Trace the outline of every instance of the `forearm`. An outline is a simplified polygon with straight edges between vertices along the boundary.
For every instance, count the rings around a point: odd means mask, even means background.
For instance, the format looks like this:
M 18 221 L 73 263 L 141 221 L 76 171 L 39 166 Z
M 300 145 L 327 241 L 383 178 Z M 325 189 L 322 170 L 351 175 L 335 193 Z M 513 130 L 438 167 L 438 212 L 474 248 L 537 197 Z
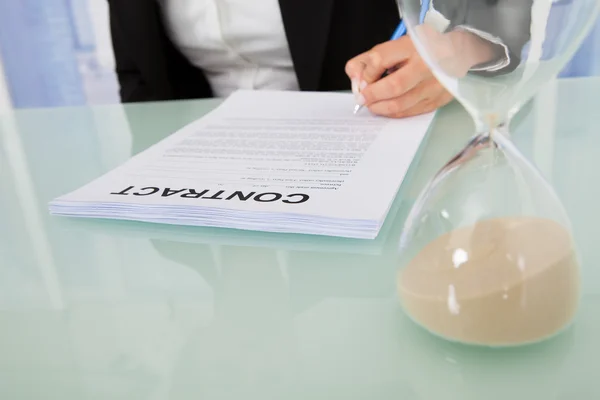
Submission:
M 499 70 L 508 65 L 510 58 L 507 47 L 489 38 L 477 34 L 466 29 L 456 29 L 446 34 L 449 38 L 456 53 L 456 57 L 460 58 L 465 70 L 470 71 L 480 71 Z
M 466 31 L 480 37 L 482 41 L 488 42 L 491 50 L 497 52 L 497 58 L 491 58 L 473 66 L 469 71 L 480 75 L 495 76 L 511 72 L 521 63 L 521 53 L 524 46 L 528 41 L 530 36 L 531 8 L 534 0 L 505 0 L 499 1 L 477 0 L 434 0 L 433 3 L 437 12 L 443 15 L 448 20 L 444 32 L 449 33 L 457 31 Z M 481 54 L 487 54 L 480 48 Z M 478 48 L 473 43 L 473 48 Z

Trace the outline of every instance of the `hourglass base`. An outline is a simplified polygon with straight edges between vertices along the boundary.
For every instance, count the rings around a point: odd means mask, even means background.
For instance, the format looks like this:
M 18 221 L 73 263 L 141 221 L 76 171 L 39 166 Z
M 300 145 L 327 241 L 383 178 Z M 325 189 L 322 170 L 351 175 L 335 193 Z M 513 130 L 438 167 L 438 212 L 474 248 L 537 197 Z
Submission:
M 573 327 L 575 323 L 574 319 L 569 322 L 558 330 L 545 336 L 540 337 L 533 340 L 510 343 L 499 343 L 477 342 L 463 341 L 452 337 L 448 337 L 430 329 L 416 320 L 410 314 L 405 313 L 409 320 L 427 333 L 442 340 L 452 343 L 469 346 L 494 349 L 515 348 L 535 345 L 543 342 L 550 341 L 569 331 Z
M 536 343 L 555 336 L 567 328 L 573 320 L 579 300 L 579 267 L 569 233 L 559 224 L 549 219 L 529 217 L 506 217 L 478 221 L 475 225 L 456 229 L 435 239 L 422 249 L 400 273 L 398 285 L 399 292 L 406 314 L 419 325 L 435 335 L 454 342 L 492 347 L 505 347 Z

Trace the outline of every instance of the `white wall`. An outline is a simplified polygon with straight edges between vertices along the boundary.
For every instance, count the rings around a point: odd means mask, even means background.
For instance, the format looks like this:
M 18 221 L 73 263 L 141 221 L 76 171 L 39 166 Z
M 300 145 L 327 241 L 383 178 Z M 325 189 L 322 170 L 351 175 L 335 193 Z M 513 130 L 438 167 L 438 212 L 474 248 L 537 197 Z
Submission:
M 117 78 L 114 71 L 115 64 L 110 33 L 108 1 L 104 0 L 77 0 L 84 3 L 74 3 L 88 7 L 78 7 L 79 13 L 75 12 L 72 13 L 76 18 L 84 18 L 76 23 L 86 24 L 86 29 L 91 24 L 92 33 L 96 51 L 90 52 L 85 49 L 78 50 L 76 57 L 79 64 L 80 82 L 65 81 L 64 85 L 73 85 L 78 86 L 77 90 L 83 89 L 86 103 L 90 105 L 103 104 L 113 104 L 119 102 Z M 0 61 L 0 112 L 12 109 L 9 93 L 7 89 L 7 78 Z M 58 85 L 62 85 L 61 76 L 56 76 L 54 82 Z M 88 13 L 89 18 L 82 17 L 81 11 Z M 54 105 L 52 101 L 47 101 L 49 107 Z M 55 57 L 62 57 L 61 53 L 56 53 Z M 53 42 L 48 42 L 46 46 L 52 46 Z M 67 20 L 59 23 L 68 23 Z M 60 74 L 60 69 L 55 73 Z
M 97 49 L 96 54 L 98 61 L 104 68 L 113 70 L 115 65 L 109 26 L 109 17 L 108 2 L 105 0 L 88 0 L 89 4 L 89 9 L 93 23 Z
M 90 71 L 82 70 L 82 77 L 84 84 L 87 100 L 89 105 L 102 104 L 113 104 L 119 102 L 118 89 L 118 84 L 115 72 L 115 63 L 110 32 L 108 2 L 105 0 L 87 0 L 90 17 L 92 22 L 95 39 L 96 49 L 94 55 L 97 65 L 94 69 Z
M 6 81 L 4 77 L 4 73 L 2 60 L 0 56 L 0 115 L 5 112 L 12 109 L 12 106 L 10 98 Z

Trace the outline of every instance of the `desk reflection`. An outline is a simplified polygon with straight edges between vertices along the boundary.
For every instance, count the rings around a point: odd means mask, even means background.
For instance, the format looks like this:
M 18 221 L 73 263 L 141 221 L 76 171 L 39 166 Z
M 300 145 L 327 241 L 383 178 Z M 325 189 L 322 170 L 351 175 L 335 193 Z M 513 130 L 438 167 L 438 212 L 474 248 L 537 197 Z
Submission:
M 371 243 L 294 235 L 272 235 L 214 229 L 183 228 L 105 221 L 75 221 L 48 216 L 47 201 L 101 174 L 157 139 L 206 112 L 197 102 L 164 106 L 165 114 L 151 113 L 143 105 L 123 111 L 120 107 L 24 113 L 0 127 L 0 183 L 3 187 L 0 222 L 0 398 L 15 399 L 59 398 L 64 399 L 330 399 L 475 400 L 600 398 L 600 388 L 593 385 L 600 347 L 592 345 L 600 333 L 600 320 L 594 317 L 600 304 L 597 293 L 589 290 L 575 328 L 541 345 L 507 351 L 465 347 L 435 339 L 408 320 L 396 300 L 397 242 L 412 196 L 455 148 L 439 138 L 448 133 L 438 128 L 412 179 L 394 208 L 382 237 Z M 453 109 L 451 114 L 442 114 L 437 123 L 445 125 L 469 118 Z M 41 120 L 47 129 L 38 129 Z

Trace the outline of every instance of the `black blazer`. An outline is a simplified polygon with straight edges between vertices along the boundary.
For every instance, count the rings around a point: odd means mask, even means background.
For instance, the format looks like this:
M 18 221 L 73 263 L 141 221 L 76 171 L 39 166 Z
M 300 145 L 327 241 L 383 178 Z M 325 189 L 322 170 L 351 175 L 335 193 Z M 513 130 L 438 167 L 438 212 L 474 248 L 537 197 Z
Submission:
M 350 82 L 344 71 L 345 63 L 353 57 L 390 38 L 399 21 L 399 13 L 395 0 L 279 0 L 285 30 L 300 89 L 307 91 L 321 91 L 346 90 L 350 88 Z M 121 100 L 126 102 L 204 98 L 213 96 L 209 83 L 201 70 L 191 65 L 169 39 L 163 22 L 160 7 L 157 0 L 109 0 L 110 22 Z

